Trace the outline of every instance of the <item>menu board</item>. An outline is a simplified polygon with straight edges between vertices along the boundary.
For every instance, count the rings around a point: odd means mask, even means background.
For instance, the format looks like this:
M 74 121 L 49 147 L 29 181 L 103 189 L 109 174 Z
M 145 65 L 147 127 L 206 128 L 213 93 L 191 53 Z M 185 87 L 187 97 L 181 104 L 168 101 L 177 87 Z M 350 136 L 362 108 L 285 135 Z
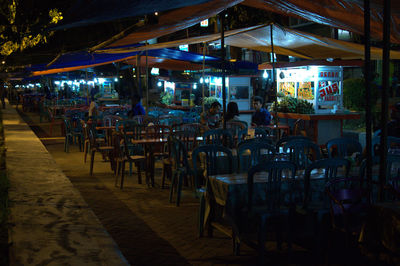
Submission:
M 279 82 L 278 91 L 279 92 L 283 92 L 285 96 L 289 96 L 294 97 L 295 95 L 295 82 Z
M 310 82 L 298 82 L 297 91 L 297 95 L 298 99 L 310 100 L 314 100 L 314 82 L 308 81 Z
M 340 100 L 340 93 L 339 88 L 340 86 L 339 81 L 319 81 L 318 84 L 318 101 L 323 102 L 336 102 Z

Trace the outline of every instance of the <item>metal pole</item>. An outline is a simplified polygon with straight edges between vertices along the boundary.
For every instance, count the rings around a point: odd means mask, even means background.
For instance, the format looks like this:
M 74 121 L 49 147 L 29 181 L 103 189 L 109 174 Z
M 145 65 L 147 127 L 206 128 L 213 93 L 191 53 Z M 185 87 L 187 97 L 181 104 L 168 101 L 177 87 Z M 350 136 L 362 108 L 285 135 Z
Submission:
M 205 84 L 204 80 L 205 68 L 205 59 L 206 47 L 206 43 L 203 43 L 203 59 L 202 76 L 202 81 L 203 79 L 202 86 L 202 111 L 204 114 L 205 110 L 204 100 L 205 96 L 204 86 Z
M 146 48 L 146 83 L 145 81 L 146 89 L 146 110 L 148 110 L 149 106 L 149 88 L 148 84 L 149 85 L 148 81 L 149 77 L 148 68 L 148 51 Z M 147 40 L 146 42 L 146 47 L 147 45 Z
M 364 0 L 364 24 L 365 50 L 364 73 L 366 96 L 366 131 L 366 152 L 367 166 L 366 171 L 367 183 L 368 189 L 371 189 L 372 175 L 372 125 L 371 102 L 371 69 L 370 46 L 370 0 Z
M 390 19 L 391 13 L 390 8 L 391 4 L 391 0 L 385 0 L 384 3 L 383 31 L 383 53 L 382 58 L 383 62 L 382 67 L 382 96 L 381 127 L 380 156 L 379 183 L 379 200 L 382 201 L 384 200 L 384 185 L 386 181 L 387 155 L 387 132 L 388 110 L 388 102 L 389 80 L 389 72 L 390 32 Z
M 226 51 L 225 51 L 224 32 L 224 23 L 225 11 L 224 11 L 220 13 L 221 33 L 221 50 L 222 70 L 222 88 L 223 108 L 223 117 L 225 117 L 226 111 L 226 100 L 225 75 L 225 55 Z M 225 130 L 226 126 L 226 122 L 224 118 L 223 120 L 223 127 Z
M 275 58 L 274 54 L 273 29 L 273 24 L 270 24 L 270 32 L 271 48 L 272 66 L 272 91 L 276 92 L 275 93 L 275 100 L 274 98 L 275 104 L 274 102 L 275 110 L 275 114 L 274 112 L 275 117 L 274 118 L 276 130 L 276 140 L 278 141 L 280 137 L 279 135 L 278 124 L 278 118 L 276 106 L 277 106 L 277 99 L 276 95 L 277 95 L 275 83 Z

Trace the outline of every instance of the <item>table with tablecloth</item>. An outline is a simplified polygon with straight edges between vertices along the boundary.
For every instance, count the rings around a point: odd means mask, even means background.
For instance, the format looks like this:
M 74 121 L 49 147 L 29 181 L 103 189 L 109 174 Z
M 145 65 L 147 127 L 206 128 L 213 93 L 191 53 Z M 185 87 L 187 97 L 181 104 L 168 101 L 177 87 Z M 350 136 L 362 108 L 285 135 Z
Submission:
M 248 196 L 247 173 L 233 173 L 235 174 L 215 175 L 209 176 L 207 184 L 205 216 L 204 223 L 204 227 L 209 227 L 214 220 L 213 215 L 209 215 L 216 209 L 216 205 L 222 206 L 223 212 L 221 217 L 228 221 L 240 231 L 241 223 L 241 214 L 243 209 L 247 206 Z M 304 195 L 304 171 L 298 171 L 295 180 L 289 183 L 289 179 L 283 178 L 281 191 L 282 203 L 288 202 L 290 193 L 292 195 L 292 199 L 300 205 L 303 201 Z M 310 189 L 312 201 L 318 201 L 325 202 L 324 206 L 329 204 L 325 191 L 325 184 L 324 169 L 312 170 L 311 176 Z M 254 183 L 253 198 L 255 204 L 264 202 L 267 195 L 265 193 L 265 184 L 267 181 L 267 177 L 266 173 L 257 173 L 254 177 Z

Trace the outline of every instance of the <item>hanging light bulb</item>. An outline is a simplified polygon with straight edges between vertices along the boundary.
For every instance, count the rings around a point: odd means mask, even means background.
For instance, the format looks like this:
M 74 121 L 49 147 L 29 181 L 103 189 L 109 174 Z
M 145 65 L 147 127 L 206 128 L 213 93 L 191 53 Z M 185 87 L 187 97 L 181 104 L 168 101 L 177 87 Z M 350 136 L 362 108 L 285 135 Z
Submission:
M 263 77 L 265 79 L 269 78 L 268 77 L 268 74 L 266 70 L 264 70 Z
M 204 81 L 202 76 L 200 79 L 200 83 L 203 83 Z

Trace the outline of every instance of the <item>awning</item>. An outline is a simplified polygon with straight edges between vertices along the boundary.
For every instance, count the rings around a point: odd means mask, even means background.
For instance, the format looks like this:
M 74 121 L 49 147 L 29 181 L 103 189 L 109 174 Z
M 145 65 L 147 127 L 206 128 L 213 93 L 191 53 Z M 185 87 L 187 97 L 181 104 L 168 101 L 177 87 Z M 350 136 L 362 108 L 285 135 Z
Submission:
M 330 61 L 322 60 L 303 60 L 305 61 L 287 62 L 276 62 L 274 67 L 277 68 L 299 67 L 308 66 L 334 66 L 355 67 L 362 67 L 363 65 L 363 61 L 359 60 L 335 60 L 331 62 Z M 265 69 L 269 70 L 273 69 L 273 67 L 272 63 L 268 62 L 259 65 L 258 68 L 260 70 L 265 70 Z
M 137 16 L 141 16 L 149 14 L 154 14 L 154 12 L 161 12 L 209 2 L 213 0 L 190 0 L 192 1 L 180 0 L 157 1 L 151 0 L 115 0 L 111 1 L 97 0 L 92 0 L 90 1 L 76 1 L 64 14 L 65 19 L 58 25 L 51 29 L 54 30 L 64 29 L 84 26 L 97 23 L 101 23 L 119 19 L 131 18 Z
M 62 55 L 58 58 L 49 66 L 45 64 L 36 65 L 26 70 L 31 71 L 33 76 L 42 75 L 46 75 L 56 73 L 72 71 L 92 67 L 108 64 L 115 62 L 128 61 L 137 58 L 135 57 L 139 54 L 145 55 L 140 52 L 134 52 L 114 54 L 104 53 L 74 52 Z M 155 58 L 160 58 L 169 59 L 164 63 L 170 65 L 175 65 L 175 68 L 181 67 L 193 67 L 193 69 L 199 69 L 200 64 L 203 60 L 203 55 L 192 53 L 171 49 L 158 49 L 154 50 L 148 51 L 148 56 Z M 209 56 L 205 56 L 205 62 L 219 62 L 219 58 Z M 143 57 L 141 61 L 145 64 L 145 58 Z M 162 61 L 158 61 L 157 64 L 162 65 Z
M 278 54 L 292 56 L 307 59 L 325 59 L 329 58 L 340 59 L 364 59 L 364 46 L 359 44 L 322 37 L 309 33 L 307 33 L 292 29 L 273 25 L 273 32 L 274 52 Z M 237 47 L 266 52 L 271 52 L 270 25 L 261 25 L 235 30 L 225 32 L 225 44 Z M 219 42 L 220 34 L 209 35 L 184 39 L 138 47 L 136 46 L 102 50 L 96 52 L 119 53 L 123 53 L 135 51 L 142 51 L 150 49 L 157 49 L 171 47 L 176 47 L 183 44 L 191 44 L 205 42 Z M 379 48 L 371 47 L 371 59 L 380 59 L 383 51 Z M 392 50 L 390 55 L 391 59 L 400 59 L 400 52 Z
M 156 38 L 181 30 L 185 29 L 199 23 L 203 20 L 207 19 L 216 15 L 225 9 L 240 3 L 243 0 L 236 0 L 232 1 L 224 0 L 213 0 L 202 4 L 190 6 L 170 11 L 160 15 L 159 14 L 157 23 L 140 28 L 131 33 L 123 33 L 119 36 L 113 38 L 108 41 L 104 42 L 103 47 L 107 46 L 110 47 L 115 47 L 133 44 Z M 117 39 L 116 42 L 112 40 Z
M 363 0 L 338 0 L 334 1 L 330 0 L 245 0 L 243 4 L 257 8 L 273 12 L 296 17 L 337 28 L 346 30 L 363 35 L 364 33 L 364 9 Z M 379 40 L 383 40 L 383 0 L 370 0 L 371 10 L 371 36 Z M 400 43 L 400 1 L 391 1 L 391 43 Z

